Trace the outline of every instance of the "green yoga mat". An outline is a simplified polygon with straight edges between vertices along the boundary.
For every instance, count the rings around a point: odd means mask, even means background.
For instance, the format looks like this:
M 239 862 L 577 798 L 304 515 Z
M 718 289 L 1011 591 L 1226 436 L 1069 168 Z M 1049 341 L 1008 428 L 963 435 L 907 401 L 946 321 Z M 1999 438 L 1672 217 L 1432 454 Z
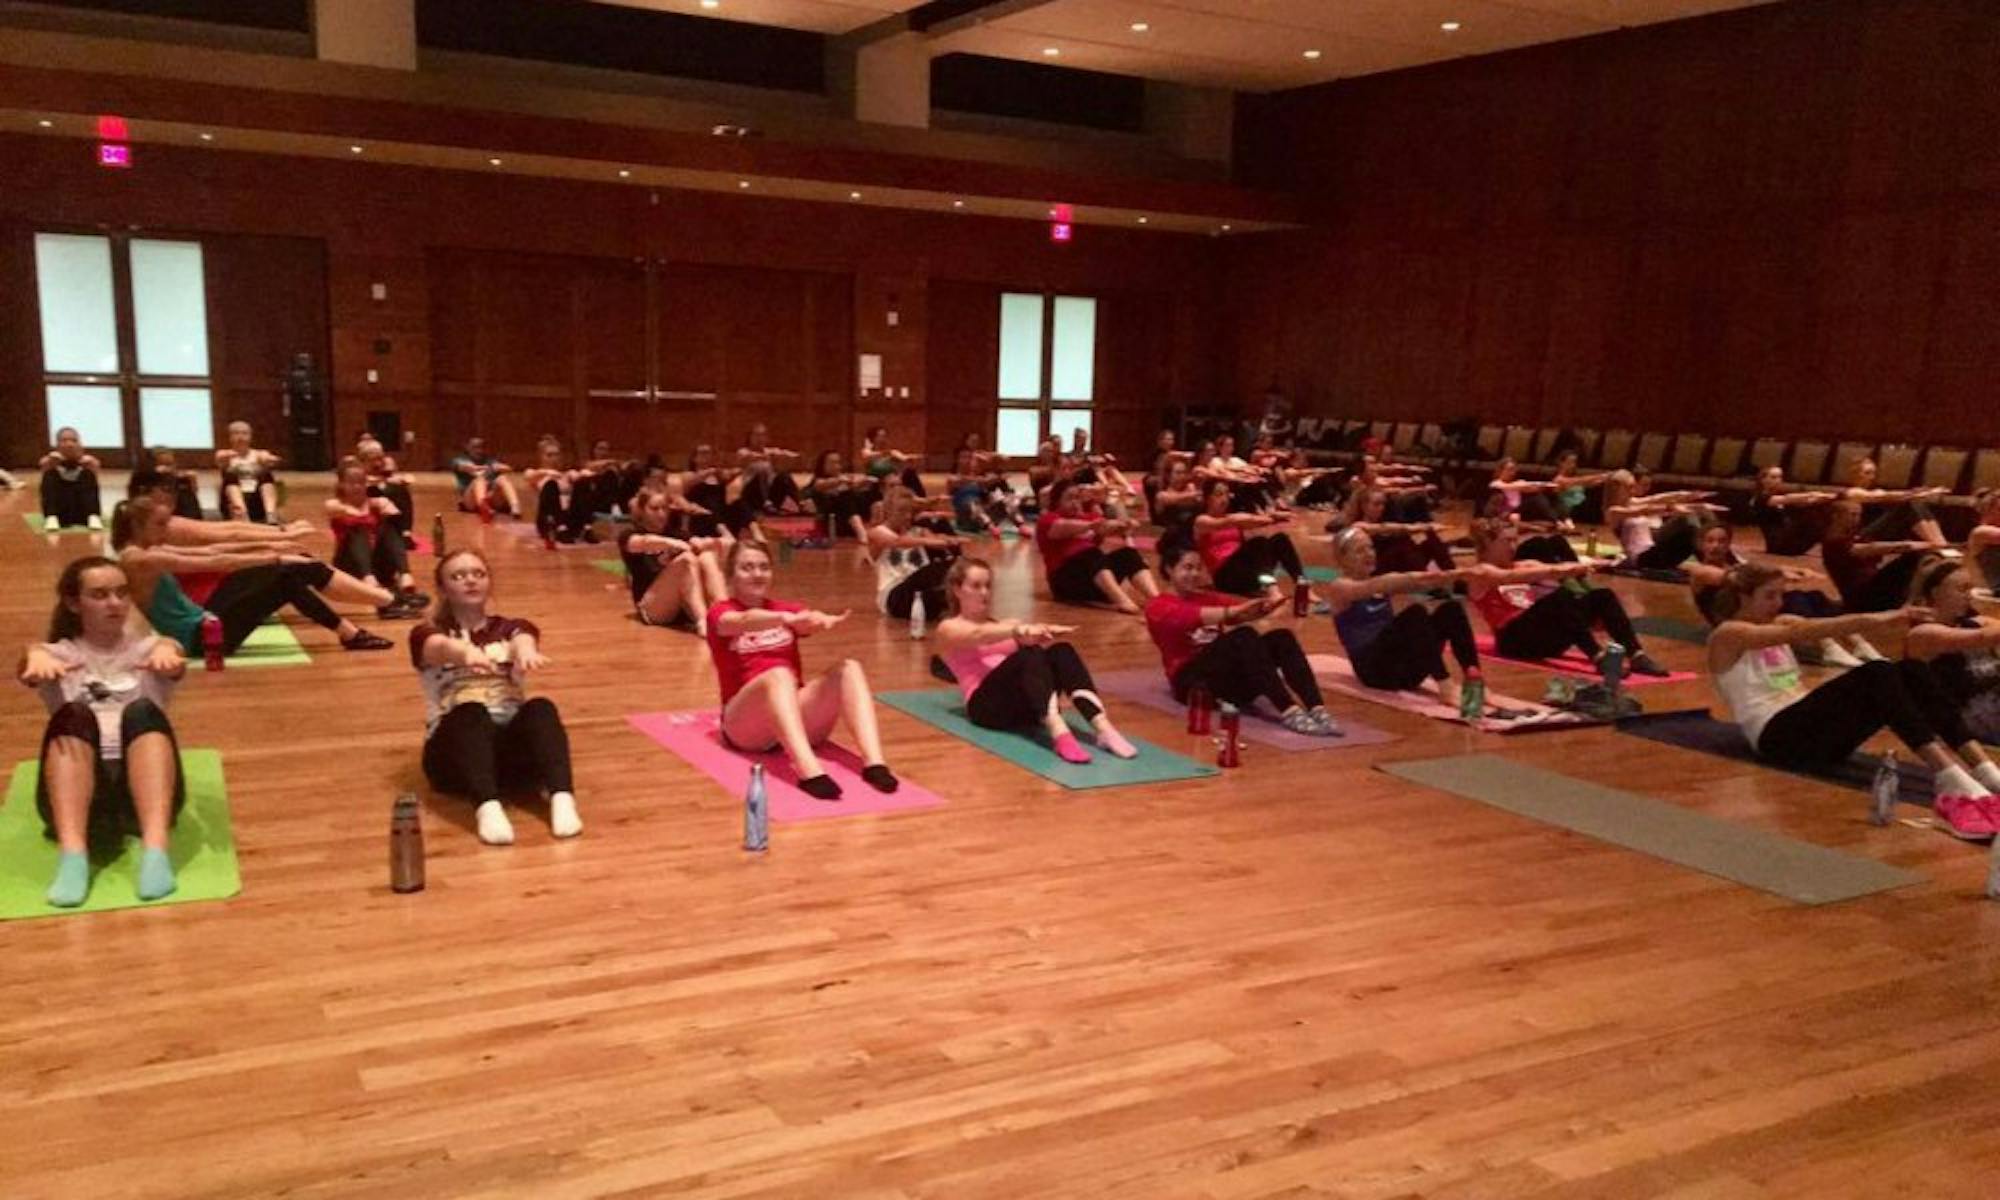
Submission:
M 1831 903 L 1920 882 L 1924 877 L 1886 864 L 1724 821 L 1670 804 L 1485 753 L 1379 765 L 1386 773 L 1531 818 L 1808 905 Z
M 1218 774 L 1217 769 L 1127 734 L 1140 754 L 1128 761 L 1094 749 L 1091 764 L 1070 764 L 1059 759 L 1045 741 L 1025 734 L 990 730 L 975 725 L 965 716 L 962 697 L 952 689 L 926 689 L 878 693 L 877 700 L 1041 777 L 1073 790 L 1192 779 Z M 1070 723 L 1088 748 L 1088 726 L 1071 714 Z
M 53 875 L 58 854 L 55 843 L 46 839 L 33 799 L 40 766 L 34 759 L 16 764 L 0 815 L 0 920 L 6 920 L 221 899 L 238 894 L 241 884 L 220 753 L 212 749 L 184 749 L 180 756 L 186 784 L 186 803 L 174 826 L 170 850 L 177 877 L 178 889 L 165 899 L 143 903 L 135 896 L 140 845 L 136 838 L 127 838 L 109 862 L 94 858 L 92 890 L 84 904 L 71 910 L 46 905 L 43 895 Z
M 1331 582 L 1340 579 L 1340 572 L 1337 568 L 1320 566 L 1306 566 L 1305 571 L 1306 578 L 1310 581 L 1319 582 Z
M 588 564 L 592 567 L 619 578 L 627 578 L 629 573 L 627 568 L 621 559 L 587 559 Z
M 43 528 L 44 515 L 39 512 L 25 512 L 20 515 L 28 525 L 31 531 L 38 534 L 46 532 Z M 77 534 L 94 532 L 86 526 L 63 526 L 57 531 L 62 534 Z
M 225 669 L 310 665 L 311 658 L 289 626 L 278 620 L 258 626 L 232 656 L 225 658 Z
M 1701 623 L 1663 616 L 1640 615 L 1632 618 L 1633 627 L 1642 635 L 1704 646 L 1709 638 L 1709 627 Z
M 1590 549 L 1589 538 L 1573 537 L 1568 539 L 1570 545 L 1579 556 L 1586 559 L 1592 557 L 1610 560 L 1616 560 L 1624 557 L 1624 552 L 1621 544 L 1615 540 L 1601 540 L 1594 554 Z

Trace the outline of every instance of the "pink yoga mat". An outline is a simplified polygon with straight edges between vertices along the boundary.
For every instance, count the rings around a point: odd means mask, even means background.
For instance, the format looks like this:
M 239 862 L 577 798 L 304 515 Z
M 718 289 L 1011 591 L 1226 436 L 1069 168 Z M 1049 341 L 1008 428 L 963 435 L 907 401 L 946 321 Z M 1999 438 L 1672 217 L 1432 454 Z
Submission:
M 1458 711 L 1429 692 L 1381 690 L 1362 684 L 1354 674 L 1349 660 L 1339 655 L 1318 654 L 1307 657 L 1322 687 L 1351 697 L 1446 722 L 1463 723 Z M 1514 699 L 1488 691 L 1487 707 L 1527 712 L 1527 716 L 1511 720 L 1483 716 L 1471 725 L 1483 732 L 1510 734 L 1555 728 L 1574 727 L 1601 723 L 1576 713 L 1560 710 L 1534 702 Z
M 1247 713 L 1241 727 L 1244 740 L 1291 752 L 1321 751 L 1382 744 L 1397 740 L 1397 735 L 1341 716 L 1336 717 L 1345 736 L 1331 738 L 1313 737 L 1292 732 L 1279 725 L 1266 703 Z M 1096 674 L 1094 680 L 1103 694 L 1185 719 L 1187 707 L 1175 699 L 1160 670 L 1153 668 L 1137 668 Z
M 750 756 L 722 744 L 717 727 L 719 714 L 712 710 L 632 714 L 626 719 L 644 735 L 708 775 L 740 801 L 747 788 L 753 760 L 764 763 L 770 816 L 777 823 L 936 807 L 945 803 L 944 799 L 905 778 L 896 793 L 882 794 L 859 777 L 863 762 L 847 749 L 828 743 L 816 748 L 827 773 L 842 787 L 843 796 L 834 802 L 818 801 L 797 789 L 795 773 L 782 751 Z
M 1476 639 L 1476 645 L 1481 657 L 1530 669 L 1551 671 L 1596 680 L 1599 676 L 1595 667 L 1580 653 L 1573 650 L 1558 658 L 1546 660 L 1518 660 L 1498 654 L 1491 636 L 1479 635 Z M 1662 677 L 1635 674 L 1628 669 L 1623 680 L 1624 686 L 1640 686 L 1694 681 L 1700 677 L 1693 672 L 1674 672 Z

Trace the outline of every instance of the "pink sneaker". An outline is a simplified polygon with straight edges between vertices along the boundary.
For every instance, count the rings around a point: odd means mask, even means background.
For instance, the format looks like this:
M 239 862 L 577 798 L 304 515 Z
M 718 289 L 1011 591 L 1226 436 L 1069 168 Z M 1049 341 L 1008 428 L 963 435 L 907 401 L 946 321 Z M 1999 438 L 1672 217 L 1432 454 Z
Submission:
M 1065 733 L 1053 739 L 1054 748 L 1059 757 L 1067 762 L 1080 765 L 1089 763 L 1093 758 L 1088 750 L 1083 747 L 1071 733 Z
M 1934 798 L 1933 807 L 1937 826 L 1956 837 L 1970 841 L 1985 841 L 1993 839 L 2000 830 L 1996 820 L 2000 815 L 1990 798 L 1977 798 L 1961 795 L 1944 795 Z

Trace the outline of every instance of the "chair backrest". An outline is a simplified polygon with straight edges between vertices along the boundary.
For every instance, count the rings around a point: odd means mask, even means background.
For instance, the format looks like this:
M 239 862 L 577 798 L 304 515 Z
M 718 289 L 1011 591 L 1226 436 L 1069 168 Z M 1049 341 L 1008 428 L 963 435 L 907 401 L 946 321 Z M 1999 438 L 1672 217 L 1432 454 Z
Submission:
M 1875 456 L 1876 447 L 1873 443 L 1840 442 L 1833 452 L 1830 481 L 1845 484 L 1851 481 L 1853 467 L 1859 460 Z
M 1747 442 L 1745 438 L 1730 436 L 1719 436 L 1714 441 L 1705 472 L 1712 477 L 1727 478 L 1740 474 L 1742 470 Z
M 1575 429 L 1571 431 L 1576 438 L 1580 464 L 1595 465 L 1596 457 L 1601 445 L 1601 433 L 1594 429 Z
M 1978 451 L 1974 457 L 1969 487 L 1972 491 L 1977 492 L 1992 488 L 2000 487 L 2000 449 L 1989 448 Z
M 1954 490 L 1958 489 L 1965 474 L 1965 467 L 1971 453 L 1963 449 L 1933 446 L 1924 451 L 1920 486 L 1929 487 L 1942 487 Z
M 1444 435 L 1441 424 L 1436 423 L 1425 423 L 1421 427 L 1416 440 L 1417 445 L 1430 448 L 1434 450 L 1442 447 L 1444 440 Z
M 1552 462 L 1554 457 L 1554 449 L 1556 441 L 1562 434 L 1562 429 L 1553 427 L 1548 427 L 1534 431 L 1530 453 L 1533 459 L 1538 462 Z
M 1749 456 L 1749 466 L 1755 473 L 1771 466 L 1784 466 L 1788 454 L 1789 444 L 1782 439 L 1768 438 L 1760 438 L 1752 445 Z
M 1635 435 L 1628 430 L 1611 430 L 1604 433 L 1597 457 L 1598 465 L 1607 469 L 1619 469 L 1629 466 Z
M 1498 459 L 1506 433 L 1502 427 L 1488 425 L 1480 428 L 1477 438 L 1477 445 L 1480 452 L 1484 457 Z
M 1640 436 L 1634 465 L 1641 465 L 1653 471 L 1659 471 L 1666 458 L 1674 435 L 1662 433 L 1650 432 Z
M 1897 444 L 1888 444 L 1879 448 L 1877 460 L 1879 485 L 1886 488 L 1899 489 L 1911 486 L 1915 471 L 1919 452 L 1916 447 Z
M 1321 434 L 1322 428 L 1329 423 L 1323 419 L 1316 417 L 1300 417 L 1295 424 L 1293 438 L 1295 446 L 1301 449 L 1312 449 L 1317 447 Z M 1336 427 L 1338 422 L 1332 422 Z
M 1682 433 L 1675 440 L 1669 469 L 1676 474 L 1695 475 L 1701 473 L 1706 461 L 1709 444 L 1708 435 Z
M 1526 427 L 1512 426 L 1507 429 L 1502 445 L 1502 454 L 1524 464 L 1531 461 L 1530 453 L 1534 430 Z
M 1386 441 L 1393 429 L 1393 423 L 1389 421 L 1375 421 L 1369 424 L 1368 436 L 1375 439 Z
M 1390 438 L 1390 444 L 1399 451 L 1408 450 L 1416 441 L 1419 425 L 1412 422 L 1402 422 L 1397 424 Z
M 1825 481 L 1830 449 L 1828 443 L 1816 441 L 1801 441 L 1794 444 L 1786 471 L 1789 481 L 1800 484 L 1818 484 Z

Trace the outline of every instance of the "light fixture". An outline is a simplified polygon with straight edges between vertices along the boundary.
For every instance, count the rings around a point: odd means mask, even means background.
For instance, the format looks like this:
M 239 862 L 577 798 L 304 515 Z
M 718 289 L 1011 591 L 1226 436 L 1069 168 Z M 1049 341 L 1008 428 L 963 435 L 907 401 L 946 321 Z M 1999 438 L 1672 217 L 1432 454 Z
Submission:
M 1309 60 L 1319 60 L 1322 56 L 1322 51 L 1318 49 L 1308 49 L 1303 52 L 1303 57 Z
M 749 189 L 751 185 L 750 181 L 746 180 L 739 180 L 737 184 L 739 189 Z
M 859 191 L 849 191 L 849 198 L 852 200 L 858 200 L 862 199 L 862 193 Z
M 487 161 L 491 165 L 496 167 L 502 165 L 502 159 L 498 157 L 489 157 Z
M 1233 227 L 1229 224 L 1224 224 L 1220 227 L 1222 232 L 1230 232 Z
M 620 169 L 617 175 L 621 178 L 630 178 L 631 174 L 630 169 Z
M 1448 33 L 1457 31 L 1462 27 L 1458 21 L 1445 21 L 1440 25 L 1441 30 Z
M 364 149 L 361 145 L 357 144 L 349 145 L 349 152 L 352 154 L 358 155 L 363 153 Z
M 1137 22 L 1133 22 L 1130 26 L 1131 31 L 1137 33 L 1144 33 L 1149 31 L 1150 27 L 1149 23 L 1142 21 Z
M 1059 57 L 1061 53 L 1060 48 L 1051 46 L 1043 49 L 1042 54 L 1046 57 Z
M 955 209 L 963 209 L 966 203 L 962 200 L 955 200 L 951 203 Z
M 37 123 L 39 127 L 46 129 L 53 128 L 54 122 L 49 119 L 40 119 Z
M 200 140 L 204 142 L 212 142 L 214 139 L 214 134 L 207 132 L 203 132 L 198 135 Z
M 707 10 L 714 10 L 720 8 L 720 0 L 700 0 L 700 7 Z
M 1149 223 L 1149 218 L 1145 216 L 1141 216 L 1137 218 L 1137 224 L 1145 225 Z

